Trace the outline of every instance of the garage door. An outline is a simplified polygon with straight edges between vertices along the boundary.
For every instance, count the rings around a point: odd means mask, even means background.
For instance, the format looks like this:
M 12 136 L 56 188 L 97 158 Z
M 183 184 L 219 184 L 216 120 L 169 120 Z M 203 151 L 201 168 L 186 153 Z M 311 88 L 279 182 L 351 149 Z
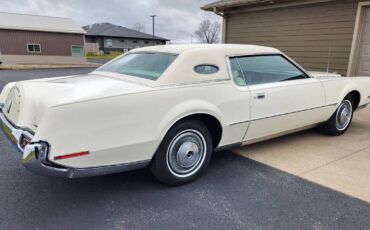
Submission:
M 362 36 L 360 44 L 359 55 L 357 63 L 357 66 L 356 75 L 361 76 L 370 76 L 370 7 L 366 7 L 365 9 L 364 7 L 364 16 L 362 32 Z

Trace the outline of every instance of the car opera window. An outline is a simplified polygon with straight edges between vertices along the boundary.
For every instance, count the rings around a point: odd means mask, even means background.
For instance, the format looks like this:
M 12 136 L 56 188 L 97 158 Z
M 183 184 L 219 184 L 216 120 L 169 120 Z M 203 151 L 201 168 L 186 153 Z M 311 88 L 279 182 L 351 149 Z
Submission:
M 162 53 L 132 53 L 123 56 L 120 58 L 99 68 L 98 71 L 104 71 L 122 74 L 128 75 L 141 78 L 152 80 L 156 81 L 178 56 L 174 54 Z
M 309 78 L 309 77 L 292 63 L 284 57 L 280 55 L 262 55 L 260 56 L 251 56 L 239 57 L 237 58 L 246 81 L 246 85 L 255 85 L 262 84 L 279 82 L 304 79 Z
M 27 52 L 32 53 L 41 53 L 41 45 L 39 44 L 27 44 Z
M 213 74 L 218 72 L 219 70 L 219 68 L 217 66 L 213 65 L 199 65 L 195 67 L 194 66 L 194 71 L 200 74 Z

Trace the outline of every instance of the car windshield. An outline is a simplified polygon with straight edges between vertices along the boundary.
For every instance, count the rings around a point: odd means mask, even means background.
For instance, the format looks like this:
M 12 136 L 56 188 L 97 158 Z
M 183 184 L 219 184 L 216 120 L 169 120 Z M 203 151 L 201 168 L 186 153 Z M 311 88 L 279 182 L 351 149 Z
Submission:
M 123 74 L 146 79 L 152 80 L 156 81 L 178 56 L 174 54 L 162 53 L 131 53 L 121 57 L 114 61 L 105 65 L 98 69 L 98 71 L 103 71 Z

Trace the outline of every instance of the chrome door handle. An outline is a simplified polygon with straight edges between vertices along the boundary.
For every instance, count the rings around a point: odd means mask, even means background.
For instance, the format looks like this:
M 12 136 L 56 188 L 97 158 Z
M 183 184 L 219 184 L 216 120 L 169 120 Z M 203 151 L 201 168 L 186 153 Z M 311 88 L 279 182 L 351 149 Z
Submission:
M 265 99 L 266 97 L 265 93 L 258 93 L 255 98 L 259 100 Z

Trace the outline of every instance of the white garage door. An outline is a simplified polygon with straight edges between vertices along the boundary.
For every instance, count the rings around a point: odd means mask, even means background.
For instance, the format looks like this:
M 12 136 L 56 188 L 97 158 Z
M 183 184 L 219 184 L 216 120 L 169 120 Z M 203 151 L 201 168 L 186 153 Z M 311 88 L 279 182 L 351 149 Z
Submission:
M 361 43 L 360 41 L 359 58 L 358 56 L 356 75 L 359 76 L 370 76 L 370 7 L 365 7 L 364 10 L 362 34 Z

